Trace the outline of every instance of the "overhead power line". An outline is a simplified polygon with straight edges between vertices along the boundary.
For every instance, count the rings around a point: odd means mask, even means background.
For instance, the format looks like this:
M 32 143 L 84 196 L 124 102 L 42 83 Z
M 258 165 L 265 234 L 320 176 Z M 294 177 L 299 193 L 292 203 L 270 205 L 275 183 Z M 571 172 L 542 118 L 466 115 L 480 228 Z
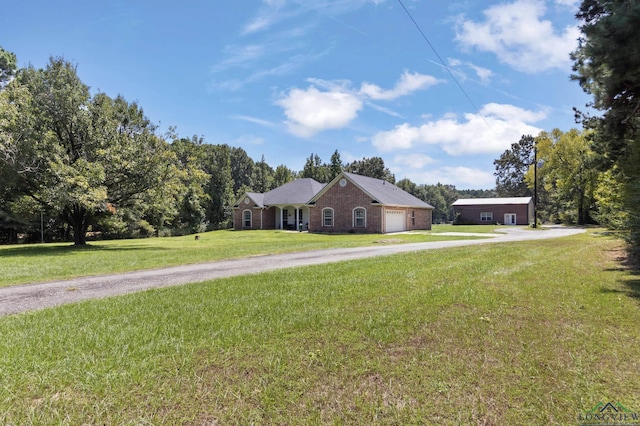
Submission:
M 423 38 L 437 57 L 440 63 L 448 72 L 455 83 L 473 108 L 483 120 L 489 129 L 492 130 L 491 127 L 484 116 L 477 107 L 473 101 L 464 88 L 455 76 L 451 70 L 446 64 L 434 46 L 416 21 L 411 14 L 404 4 L 402 0 L 398 0 L 398 2 L 404 10 L 409 18 L 417 29 Z

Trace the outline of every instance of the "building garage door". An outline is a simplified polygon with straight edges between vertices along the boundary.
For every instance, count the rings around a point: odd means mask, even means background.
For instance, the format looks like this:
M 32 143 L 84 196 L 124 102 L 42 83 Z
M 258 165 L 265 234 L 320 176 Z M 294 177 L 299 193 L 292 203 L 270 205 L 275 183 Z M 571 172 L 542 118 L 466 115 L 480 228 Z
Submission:
M 390 232 L 400 232 L 405 231 L 405 212 L 401 210 L 386 210 L 386 228 L 385 232 L 389 233 Z

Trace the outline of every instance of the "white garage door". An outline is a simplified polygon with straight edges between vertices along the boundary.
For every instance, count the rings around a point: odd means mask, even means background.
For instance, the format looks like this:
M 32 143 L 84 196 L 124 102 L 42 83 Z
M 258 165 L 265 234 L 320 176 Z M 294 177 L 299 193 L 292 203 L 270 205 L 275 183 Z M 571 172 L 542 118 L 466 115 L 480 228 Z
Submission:
M 401 210 L 386 210 L 386 233 L 393 232 L 400 232 L 405 231 L 405 212 Z

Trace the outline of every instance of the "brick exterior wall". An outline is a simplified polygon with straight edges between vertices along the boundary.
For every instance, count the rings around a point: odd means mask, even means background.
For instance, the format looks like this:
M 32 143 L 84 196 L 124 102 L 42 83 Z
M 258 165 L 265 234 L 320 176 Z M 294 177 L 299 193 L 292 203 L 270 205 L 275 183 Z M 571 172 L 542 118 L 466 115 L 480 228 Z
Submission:
M 310 232 L 330 232 L 343 233 L 347 232 L 364 233 L 382 233 L 384 229 L 385 206 L 372 204 L 372 199 L 350 181 L 347 181 L 347 185 L 343 188 L 338 184 L 334 185 L 325 192 L 311 209 Z M 405 212 L 405 230 L 430 230 L 431 226 L 432 211 L 428 209 L 386 207 L 393 210 L 401 210 Z M 366 212 L 366 227 L 354 227 L 353 210 L 359 207 L 364 208 Z M 329 227 L 323 226 L 323 212 L 324 208 L 333 208 L 333 226 Z M 415 211 L 415 224 L 411 215 Z
M 379 205 L 372 205 L 372 199 L 350 181 L 348 181 L 346 186 L 342 187 L 338 184 L 333 185 L 319 198 L 314 207 L 310 208 L 310 220 L 309 227 L 311 232 L 330 232 L 343 233 L 347 232 L 370 233 L 382 233 L 382 223 L 383 207 Z M 353 220 L 353 211 L 357 206 L 366 209 L 366 227 L 354 227 Z M 323 208 L 333 208 L 333 226 L 329 227 L 323 226 Z
M 268 209 L 262 209 L 255 208 L 251 205 L 247 207 L 243 204 L 238 208 L 234 210 L 234 230 L 248 230 L 271 229 L 275 229 L 276 218 L 275 207 L 271 207 Z M 244 227 L 244 211 L 249 209 L 252 213 L 251 227 Z M 261 225 L 261 219 L 262 221 L 262 228 Z
M 497 223 L 504 224 L 504 215 L 508 213 L 516 213 L 516 225 L 529 225 L 529 220 L 534 220 L 528 216 L 529 205 L 513 205 L 480 205 L 458 206 L 454 206 L 454 213 L 459 214 L 458 223 L 467 224 L 490 224 L 494 225 Z M 481 221 L 481 212 L 491 212 L 493 217 L 491 221 Z
M 426 209 L 406 208 L 406 217 L 407 219 L 405 229 L 408 230 L 431 230 L 432 226 L 432 209 Z

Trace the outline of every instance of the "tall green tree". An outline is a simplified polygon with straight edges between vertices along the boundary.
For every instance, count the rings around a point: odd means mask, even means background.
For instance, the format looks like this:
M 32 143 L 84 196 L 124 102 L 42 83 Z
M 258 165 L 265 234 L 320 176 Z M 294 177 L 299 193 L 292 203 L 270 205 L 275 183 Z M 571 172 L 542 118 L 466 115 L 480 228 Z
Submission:
M 394 184 L 401 189 L 414 196 L 418 197 L 420 196 L 420 192 L 418 188 L 418 185 L 413 182 L 409 179 L 408 178 L 404 178 Z
M 254 178 L 253 179 L 254 185 L 253 190 L 259 192 L 263 193 L 273 189 L 273 178 L 274 170 L 269 165 L 266 161 L 263 154 L 260 161 L 255 163 L 254 168 L 253 174 Z
M 385 165 L 384 160 L 380 157 L 373 157 L 369 158 L 364 158 L 361 160 L 357 160 L 349 164 L 345 167 L 345 171 L 356 174 L 385 180 L 395 184 L 395 177 Z
M 27 68 L 18 72 L 17 76 L 0 94 L 0 176 L 19 193 L 28 196 L 44 207 L 56 210 L 72 228 L 76 245 L 86 244 L 86 231 L 99 215 L 110 214 L 115 209 L 125 206 L 139 195 L 168 179 L 162 166 L 171 156 L 165 142 L 155 135 L 155 128 L 135 103 L 129 103 L 120 96 L 114 99 L 100 93 L 92 97 L 87 86 L 81 82 L 73 65 L 61 58 L 51 58 L 45 69 Z
M 14 53 L 7 51 L 0 46 L 0 90 L 6 85 L 15 74 L 17 67 L 17 59 Z
M 554 129 L 551 133 L 542 132 L 535 138 L 538 149 L 538 159 L 542 164 L 538 171 L 538 186 L 539 200 L 543 189 L 548 203 L 545 208 L 550 216 L 555 217 L 566 223 L 586 224 L 592 221 L 591 214 L 595 206 L 593 197 L 598 177 L 598 173 L 593 163 L 594 157 L 585 133 L 574 129 L 564 133 L 558 129 Z M 533 189 L 533 166 L 525 177 L 529 187 Z
M 231 209 L 236 197 L 234 193 L 234 182 L 232 176 L 233 171 L 232 158 L 233 149 L 224 143 L 223 145 L 203 145 L 205 154 L 204 163 L 204 170 L 209 177 L 205 187 L 206 192 L 209 197 L 209 203 L 206 210 L 207 220 L 211 229 L 223 229 L 231 226 Z
M 533 196 L 533 193 L 525 181 L 525 177 L 530 167 L 534 161 L 534 149 L 535 139 L 530 135 L 523 135 L 519 141 L 512 144 L 510 149 L 506 150 L 498 159 L 494 161 L 496 181 L 496 193 L 501 197 Z
M 233 189 L 235 197 L 239 197 L 243 193 L 247 191 L 253 190 L 253 179 L 254 161 L 250 158 L 248 154 L 244 149 L 236 147 L 232 147 L 230 152 L 231 158 L 231 175 L 233 182 Z
M 273 179 L 273 184 L 274 188 L 281 186 L 295 179 L 295 173 L 285 165 L 280 165 L 275 168 Z
M 176 213 L 173 217 L 169 214 L 166 215 L 172 218 L 170 225 L 173 234 L 184 234 L 200 232 L 204 230 L 208 224 L 207 209 L 211 199 L 205 188 L 211 177 L 205 170 L 206 158 L 206 151 L 203 139 L 194 136 L 190 139 L 184 138 L 175 139 L 171 144 L 171 150 L 176 156 L 178 162 L 177 179 L 173 185 L 165 185 L 161 189 L 165 201 L 157 207 L 167 206 L 172 200 L 176 208 Z
M 640 47 L 637 30 L 640 26 L 640 3 L 636 1 L 618 0 L 583 0 L 577 16 L 583 23 L 580 27 L 582 33 L 578 47 L 572 55 L 574 61 L 572 78 L 578 82 L 584 91 L 592 96 L 592 101 L 588 106 L 602 112 L 597 118 L 582 114 L 585 126 L 595 130 L 593 137 L 593 148 L 603 169 L 616 167 L 615 177 L 620 181 L 623 198 L 622 205 L 626 218 L 623 228 L 633 254 L 640 255 L 640 166 L 640 133 L 640 59 Z
M 301 178 L 310 178 L 314 179 L 319 182 L 324 183 L 328 182 L 329 169 L 327 165 L 323 163 L 319 155 L 312 153 L 306 161 L 301 174 Z
M 343 171 L 344 166 L 341 159 L 340 155 L 337 148 L 332 155 L 330 161 L 327 179 L 329 181 L 331 181 Z

